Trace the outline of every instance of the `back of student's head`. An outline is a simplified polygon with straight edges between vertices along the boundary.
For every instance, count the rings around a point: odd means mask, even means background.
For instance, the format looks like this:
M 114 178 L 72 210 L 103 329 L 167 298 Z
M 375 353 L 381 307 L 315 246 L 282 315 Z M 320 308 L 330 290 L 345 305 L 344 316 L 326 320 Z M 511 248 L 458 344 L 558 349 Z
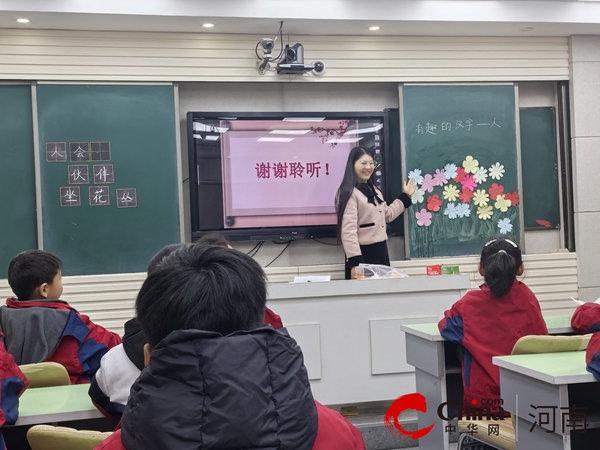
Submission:
M 60 259 L 51 253 L 39 250 L 28 250 L 17 255 L 10 261 L 8 271 L 8 281 L 12 290 L 19 300 L 30 300 L 35 290 L 44 283 L 52 284 L 54 279 L 61 269 L 62 263 Z
M 523 263 L 521 251 L 516 244 L 511 241 L 504 238 L 498 238 L 492 240 L 485 244 L 481 254 L 480 264 L 484 274 L 485 283 L 495 297 L 502 297 L 508 294 Z
M 245 254 L 235 250 L 217 246 L 191 245 L 176 250 L 165 257 L 157 268 L 150 272 L 139 293 L 136 302 L 137 315 L 150 345 L 153 347 L 173 331 L 177 330 L 194 329 L 217 332 L 225 336 L 239 330 L 249 330 L 262 326 L 266 300 L 266 277 L 263 270 L 257 262 Z
M 164 247 L 152 257 L 149 263 L 147 268 L 147 272 L 149 273 L 155 270 L 169 255 L 177 250 L 191 246 L 194 244 L 186 243 L 174 243 L 176 244 L 171 244 Z

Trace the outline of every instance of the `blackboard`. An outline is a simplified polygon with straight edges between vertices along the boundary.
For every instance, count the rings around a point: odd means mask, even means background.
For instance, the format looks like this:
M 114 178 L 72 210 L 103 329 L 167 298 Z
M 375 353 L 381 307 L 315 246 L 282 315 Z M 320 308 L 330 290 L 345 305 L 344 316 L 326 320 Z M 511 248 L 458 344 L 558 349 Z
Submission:
M 174 89 L 172 85 L 63 85 L 41 84 L 37 88 L 43 227 L 43 248 L 58 255 L 63 260 L 63 274 L 70 275 L 138 272 L 145 271 L 151 256 L 165 245 L 180 241 L 179 207 L 175 128 Z
M 3 187 L 0 197 L 0 213 L 2 217 L 0 224 L 0 278 L 6 278 L 8 265 L 13 256 L 22 251 L 37 248 L 36 204 L 35 187 L 34 148 L 31 85 L 5 85 L 0 87 L 0 156 L 2 163 L 0 167 L 0 177 Z
M 555 141 L 555 123 L 554 108 L 520 108 L 520 117 L 521 158 L 522 172 L 524 223 L 525 229 L 555 229 L 559 227 L 558 172 Z
M 516 131 L 515 92 L 513 85 L 436 85 L 428 86 L 406 85 L 401 88 L 403 139 L 403 177 L 407 179 L 411 175 L 418 178 L 419 172 L 424 179 L 414 199 L 415 203 L 405 218 L 408 232 L 407 257 L 429 257 L 479 254 L 485 242 L 494 237 L 502 236 L 520 243 L 521 224 L 518 157 Z

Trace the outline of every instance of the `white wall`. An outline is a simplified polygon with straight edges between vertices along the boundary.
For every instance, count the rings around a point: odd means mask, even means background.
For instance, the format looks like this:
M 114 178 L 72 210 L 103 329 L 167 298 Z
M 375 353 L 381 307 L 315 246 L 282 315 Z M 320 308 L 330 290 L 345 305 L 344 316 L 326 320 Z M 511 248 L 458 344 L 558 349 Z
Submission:
M 335 111 L 381 111 L 386 108 L 398 108 L 398 89 L 396 83 L 343 83 L 327 84 L 305 83 L 180 83 L 179 83 L 182 151 L 182 159 L 184 163 L 184 179 L 188 178 L 187 129 L 186 114 L 191 111 L 250 112 Z M 296 241 L 270 266 L 277 267 L 341 263 L 345 259 L 341 246 L 336 246 L 336 239 L 323 239 L 327 244 L 314 241 Z M 519 83 L 520 107 L 543 106 L 556 106 L 555 82 L 525 82 Z M 560 246 L 560 230 L 525 232 L 526 253 L 548 253 Z M 255 257 L 260 264 L 265 265 L 272 261 L 283 249 L 283 245 L 266 242 Z M 405 259 L 403 237 L 391 237 L 388 243 L 391 261 Z M 189 181 L 184 182 L 186 240 L 190 241 Z M 235 243 L 235 247 L 248 253 L 256 243 Z
M 578 277 L 581 300 L 594 300 L 600 296 L 600 276 L 597 275 L 600 256 L 600 242 L 598 230 L 600 221 L 600 178 L 597 173 L 600 168 L 600 124 L 598 110 L 600 103 L 600 36 L 572 36 L 571 41 L 571 142 L 573 154 L 574 191 L 574 211 L 575 241 L 578 258 Z

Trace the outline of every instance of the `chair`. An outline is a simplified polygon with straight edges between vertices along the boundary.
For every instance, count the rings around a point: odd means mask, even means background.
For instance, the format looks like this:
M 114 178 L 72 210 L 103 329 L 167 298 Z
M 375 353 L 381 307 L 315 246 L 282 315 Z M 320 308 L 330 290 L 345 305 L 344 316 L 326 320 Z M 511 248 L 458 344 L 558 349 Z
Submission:
M 457 450 L 488 450 L 492 449 L 507 450 L 515 450 L 516 446 L 514 423 L 514 416 L 511 421 L 505 420 L 496 421 L 492 420 L 458 420 L 458 429 L 460 433 Z M 580 351 L 585 351 L 592 334 L 587 335 L 562 336 L 530 335 L 521 337 L 514 345 L 511 355 L 517 355 L 541 353 L 550 353 Z M 498 435 L 487 433 L 489 425 L 499 425 L 499 431 Z M 469 434 L 469 427 L 486 431 L 486 433 Z
M 58 363 L 52 362 L 41 362 L 43 363 L 21 365 L 19 367 L 29 382 L 30 384 L 29 388 L 34 388 L 54 386 L 71 385 L 69 375 L 65 367 Z
M 28 430 L 27 435 L 27 440 L 32 450 L 92 450 L 102 441 L 112 434 L 112 432 L 102 432 L 87 430 L 78 430 L 71 428 L 46 425 L 35 425 Z

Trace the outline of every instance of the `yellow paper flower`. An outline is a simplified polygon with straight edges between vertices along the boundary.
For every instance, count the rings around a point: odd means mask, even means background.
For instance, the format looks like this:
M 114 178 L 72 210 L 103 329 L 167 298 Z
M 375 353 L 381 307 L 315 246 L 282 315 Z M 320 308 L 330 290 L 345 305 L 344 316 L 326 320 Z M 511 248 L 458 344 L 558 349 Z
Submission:
M 478 161 L 476 160 L 471 156 L 467 156 L 462 165 L 466 173 L 475 173 L 478 167 Z
M 498 209 L 502 212 L 506 212 L 511 205 L 511 201 L 505 198 L 504 195 L 499 195 L 496 197 L 496 201 L 495 205 L 496 209 Z
M 479 189 L 474 192 L 473 201 L 473 203 L 477 205 L 478 206 L 486 206 L 489 200 L 489 196 L 485 190 L 483 189 Z
M 417 188 L 411 197 L 411 200 L 413 204 L 421 203 L 424 199 L 424 191 L 419 188 Z
M 457 198 L 459 194 L 459 191 L 455 185 L 448 185 L 444 187 L 443 197 L 447 200 L 452 202 L 456 201 Z
M 482 205 L 478 207 L 477 212 L 479 219 L 484 220 L 491 219 L 493 213 L 493 209 L 492 206 L 486 205 Z

